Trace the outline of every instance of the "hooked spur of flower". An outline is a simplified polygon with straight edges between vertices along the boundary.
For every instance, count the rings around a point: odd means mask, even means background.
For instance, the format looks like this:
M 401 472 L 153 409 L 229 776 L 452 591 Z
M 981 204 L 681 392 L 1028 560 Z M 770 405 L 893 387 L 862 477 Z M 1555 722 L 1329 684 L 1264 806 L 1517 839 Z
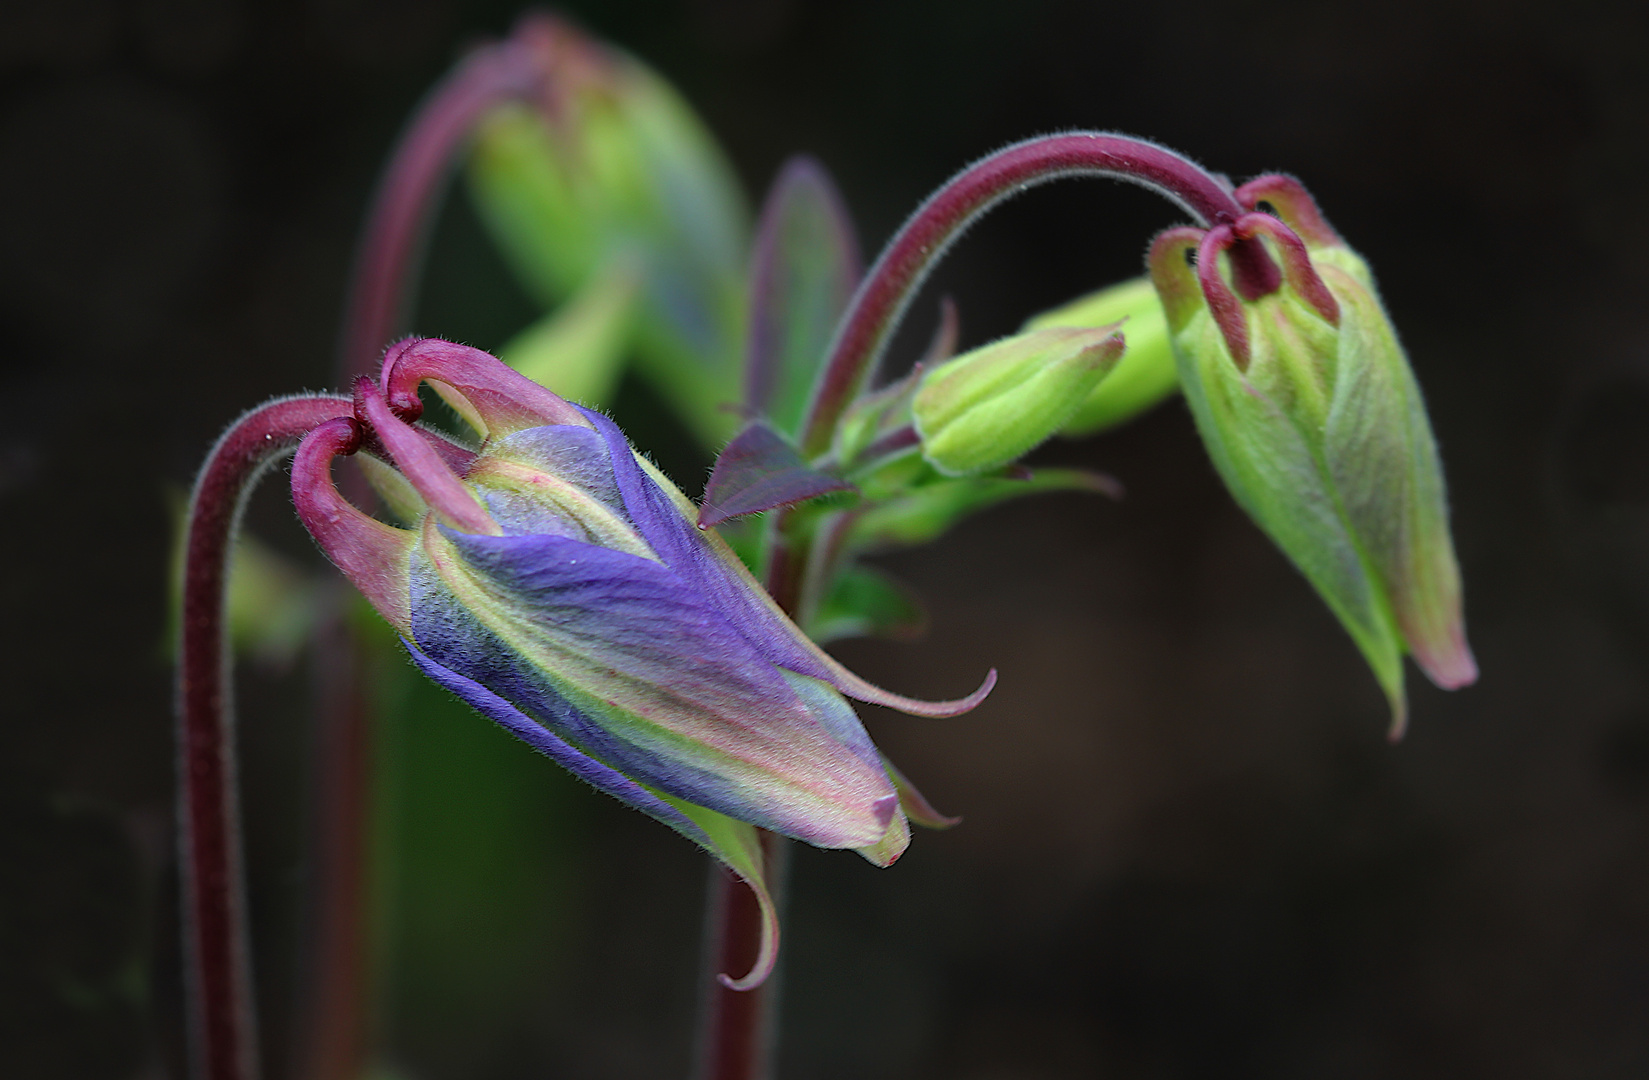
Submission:
M 949 825 L 881 758 L 844 695 L 925 716 L 949 716 L 971 709 L 991 690 L 994 671 L 974 695 L 952 702 L 924 702 L 888 693 L 851 674 L 800 632 L 714 532 L 697 528 L 692 503 L 631 447 L 612 420 L 561 399 L 477 349 L 412 338 L 388 350 L 378 385 L 362 378 L 355 388 L 354 414 L 322 423 L 301 444 L 293 467 L 293 494 L 301 519 L 325 552 L 401 635 L 416 665 L 431 678 L 575 775 L 700 843 L 751 886 L 764 908 L 764 941 L 753 971 L 728 986 L 750 988 L 764 980 L 776 957 L 777 923 L 764 878 L 756 826 L 826 848 L 853 848 L 879 866 L 895 861 L 910 841 L 908 824 Z M 329 475 L 333 457 L 361 451 L 378 461 L 367 473 L 412 529 L 395 528 L 370 517 L 341 497 Z M 418 386 L 432 380 L 484 436 L 480 450 L 470 451 L 411 423 L 419 415 Z
M 1475 682 L 1477 669 L 1464 635 L 1459 574 L 1450 537 L 1441 464 L 1418 387 L 1365 264 L 1326 223 L 1309 194 L 1292 177 L 1262 176 L 1235 190 L 1235 198 L 1249 213 L 1211 229 L 1173 228 L 1156 238 L 1148 261 L 1166 315 L 1183 390 L 1215 465 L 1235 497 L 1310 580 L 1358 644 L 1391 702 L 1394 739 L 1406 720 L 1401 657 L 1408 652 L 1433 682 L 1448 690 Z M 1261 243 L 1283 268 L 1279 288 L 1249 289 L 1234 261 L 1239 245 Z

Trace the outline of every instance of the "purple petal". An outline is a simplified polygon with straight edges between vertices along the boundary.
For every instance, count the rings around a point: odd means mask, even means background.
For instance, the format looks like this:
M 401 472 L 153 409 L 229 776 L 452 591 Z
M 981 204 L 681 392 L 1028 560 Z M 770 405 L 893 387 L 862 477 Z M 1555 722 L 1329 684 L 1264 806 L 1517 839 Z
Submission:
M 885 825 L 890 783 L 857 719 L 833 691 L 834 709 L 799 691 L 708 604 L 665 567 L 647 559 L 555 536 L 481 537 L 442 529 L 462 567 L 414 563 L 413 637 L 429 657 L 487 686 L 604 763 L 671 795 L 821 846 L 855 846 L 868 831 Z M 427 558 L 440 561 L 444 555 L 426 540 Z
M 831 492 L 853 490 L 853 486 L 844 480 L 810 468 L 793 447 L 767 425 L 759 422 L 749 425 L 729 443 L 716 460 L 698 516 L 699 528 L 712 527 L 734 518 L 797 503 Z
M 632 523 L 665 564 L 678 574 L 684 583 L 706 598 L 761 655 L 779 667 L 826 681 L 844 693 L 859 700 L 885 705 L 911 715 L 950 716 L 969 711 L 985 698 L 996 683 L 993 669 L 973 695 L 951 701 L 929 702 L 887 692 L 854 675 L 812 642 L 790 621 L 719 538 L 696 528 L 669 494 L 643 472 L 622 432 L 609 418 L 591 410 L 581 409 L 608 446 L 615 479 Z
M 679 810 L 630 778 L 579 751 L 482 685 L 451 670 L 431 659 L 410 642 L 403 639 L 411 658 L 424 674 L 539 752 L 555 761 L 581 780 L 662 822 L 704 847 L 712 847 L 710 840 L 698 826 Z

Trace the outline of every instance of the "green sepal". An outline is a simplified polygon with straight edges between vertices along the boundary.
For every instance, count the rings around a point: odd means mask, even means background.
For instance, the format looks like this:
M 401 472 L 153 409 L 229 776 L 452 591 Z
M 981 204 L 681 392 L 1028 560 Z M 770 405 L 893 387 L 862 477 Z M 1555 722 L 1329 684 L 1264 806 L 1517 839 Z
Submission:
M 735 979 L 728 973 L 718 973 L 718 979 L 731 990 L 748 990 L 760 985 L 770 975 L 777 961 L 779 938 L 779 923 L 777 909 L 767 878 L 767 869 L 758 831 L 754 826 L 655 790 L 654 794 L 677 809 L 701 830 L 702 837 L 682 832 L 696 841 L 749 887 L 757 898 L 762 917 L 758 955 L 749 972 Z
M 1112 478 L 1084 470 L 1049 468 L 1030 471 L 1024 478 L 995 476 L 938 479 L 870 508 L 857 518 L 849 535 L 848 545 L 855 550 L 873 550 L 916 546 L 932 542 L 964 517 L 1009 500 L 1052 491 L 1086 491 L 1116 496 L 1121 490 Z

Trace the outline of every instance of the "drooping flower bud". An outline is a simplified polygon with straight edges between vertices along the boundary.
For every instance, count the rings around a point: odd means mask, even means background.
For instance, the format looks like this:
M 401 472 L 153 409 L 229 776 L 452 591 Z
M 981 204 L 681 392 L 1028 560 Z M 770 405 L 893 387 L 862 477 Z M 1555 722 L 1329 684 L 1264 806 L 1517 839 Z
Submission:
M 1238 200 L 1257 211 L 1211 230 L 1173 228 L 1156 238 L 1150 256 L 1151 275 L 1167 316 L 1183 390 L 1214 463 L 1234 496 L 1310 580 L 1356 641 L 1392 703 L 1394 738 L 1406 722 L 1401 657 L 1408 652 L 1437 686 L 1455 688 L 1474 682 L 1477 668 L 1464 638 L 1459 575 L 1451 542 L 1440 462 L 1417 384 L 1363 263 L 1328 226 L 1300 184 L 1285 177 L 1262 177 L 1237 191 Z M 1241 297 L 1230 279 L 1229 252 L 1244 242 L 1260 242 L 1282 267 L 1282 287 L 1252 300 Z
M 1060 434 L 1075 437 L 1091 435 L 1129 421 L 1169 397 L 1177 387 L 1177 375 L 1165 316 L 1149 277 L 1140 277 L 1102 289 L 1027 320 L 1024 330 L 1038 330 L 1056 327 L 1097 327 L 1120 323 L 1128 346 L 1117 366 L 1092 390 L 1061 429 Z
M 932 704 L 887 693 L 850 674 L 797 629 L 714 532 L 697 529 L 694 508 L 601 414 L 571 405 L 476 350 L 428 340 L 403 342 L 387 354 L 380 385 L 358 384 L 355 415 L 323 424 L 302 444 L 293 468 L 293 489 L 300 516 L 322 548 L 402 635 L 415 663 L 431 678 L 589 783 L 664 822 L 707 848 L 755 889 L 767 917 L 761 958 L 737 987 L 756 986 L 773 966 L 778 932 L 753 828 L 760 827 L 825 848 L 855 848 L 879 866 L 895 861 L 909 842 L 908 818 L 927 821 L 932 812 L 882 760 L 843 695 L 921 715 L 954 715 L 978 704 L 995 678 L 967 699 Z M 329 477 L 332 457 L 359 449 L 394 465 L 397 502 L 422 505 L 417 526 L 399 530 L 376 521 L 342 499 Z M 418 385 L 435 381 L 486 436 L 476 453 L 415 427 Z
M 951 476 L 976 474 L 1011 463 L 1053 435 L 1108 376 L 1123 353 L 1124 342 L 1115 325 L 1099 327 L 1062 327 L 1027 331 L 956 357 L 925 373 L 911 407 L 924 458 L 941 472 Z

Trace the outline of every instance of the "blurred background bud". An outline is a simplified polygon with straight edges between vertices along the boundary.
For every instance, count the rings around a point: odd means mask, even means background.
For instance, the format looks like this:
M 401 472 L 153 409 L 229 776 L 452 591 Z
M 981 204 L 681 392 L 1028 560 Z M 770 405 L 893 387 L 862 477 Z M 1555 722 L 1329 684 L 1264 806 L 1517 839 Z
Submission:
M 725 440 L 738 419 L 720 406 L 738 400 L 744 313 L 748 212 L 732 169 L 696 114 L 665 81 L 632 57 L 584 35 L 562 19 L 541 15 L 525 18 L 515 33 L 541 56 L 548 86 L 538 106 L 501 106 L 481 124 L 467 176 L 479 214 L 529 294 L 552 311 L 621 265 L 639 271 L 638 297 L 630 314 L 634 359 L 706 446 Z M 589 381 L 610 387 L 611 379 L 603 374 Z

